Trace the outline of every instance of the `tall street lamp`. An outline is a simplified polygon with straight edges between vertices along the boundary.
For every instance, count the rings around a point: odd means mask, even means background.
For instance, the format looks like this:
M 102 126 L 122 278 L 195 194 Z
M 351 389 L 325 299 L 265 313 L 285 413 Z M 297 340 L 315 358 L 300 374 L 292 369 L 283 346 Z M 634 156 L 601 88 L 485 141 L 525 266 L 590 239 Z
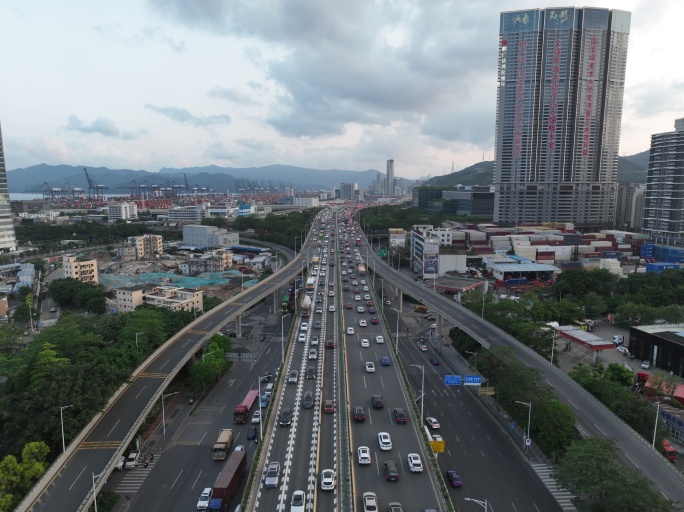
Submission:
M 162 425 L 163 430 L 164 446 L 166 449 L 166 434 L 165 413 L 165 407 L 164 400 L 165 398 L 173 395 L 178 394 L 178 392 L 174 392 L 172 393 L 166 394 L 162 394 L 162 414 L 163 418 Z
M 384 310 L 384 281 L 381 277 L 380 279 L 381 283 L 381 295 L 380 299 L 381 307 L 380 305 L 381 310 Z
M 412 364 L 411 365 L 411 366 L 416 367 L 422 370 L 421 391 L 421 406 L 420 421 L 421 427 L 423 424 L 424 402 L 424 377 L 425 367 L 420 365 Z
M 137 332 L 135 333 L 136 351 L 139 352 L 138 337 L 140 335 L 145 333 L 143 332 Z
M 92 473 L 92 486 L 94 501 L 94 511 L 97 512 L 97 496 L 96 492 L 95 479 L 100 477 L 105 474 L 106 470 L 103 470 L 100 474 L 96 475 L 95 474 L 93 470 Z
M 528 418 L 527 433 L 524 444 L 525 444 L 525 449 L 526 453 L 527 453 L 530 442 L 530 433 L 531 415 L 531 411 L 532 405 L 531 400 L 529 403 L 520 401 L 516 401 L 514 402 L 519 404 L 524 405 L 529 408 Z
M 299 239 L 299 237 L 295 237 L 295 242 L 294 246 L 295 258 L 297 255 L 297 242 Z
M 60 416 L 61 430 L 63 449 L 63 454 L 65 451 L 65 438 L 64 429 L 63 414 L 63 410 L 64 410 L 73 406 L 73 404 L 65 406 L 60 406 Z
M 658 400 L 657 403 L 657 411 L 655 421 L 654 432 L 653 436 L 652 447 L 655 447 L 655 445 L 657 430 L 658 423 L 659 411 L 660 402 Z
M 471 501 L 476 503 L 483 507 L 485 511 L 488 511 L 488 506 L 487 499 L 486 499 L 483 501 L 466 497 L 463 499 L 466 501 Z
M 288 314 L 282 315 L 281 318 L 281 364 L 284 364 L 284 318 L 290 316 L 289 312 Z

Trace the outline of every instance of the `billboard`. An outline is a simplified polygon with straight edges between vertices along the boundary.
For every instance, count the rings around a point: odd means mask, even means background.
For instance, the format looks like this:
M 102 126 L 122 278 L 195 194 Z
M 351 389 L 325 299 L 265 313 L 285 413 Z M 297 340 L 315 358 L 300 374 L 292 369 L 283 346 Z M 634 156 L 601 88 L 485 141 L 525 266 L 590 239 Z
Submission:
M 423 275 L 438 275 L 439 241 L 431 242 L 426 241 L 423 247 Z

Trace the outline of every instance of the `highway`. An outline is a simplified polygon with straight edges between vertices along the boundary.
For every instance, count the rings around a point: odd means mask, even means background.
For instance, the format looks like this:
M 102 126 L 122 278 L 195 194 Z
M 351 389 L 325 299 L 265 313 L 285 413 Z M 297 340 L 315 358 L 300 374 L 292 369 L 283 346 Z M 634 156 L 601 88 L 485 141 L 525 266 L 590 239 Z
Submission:
M 623 460 L 627 466 L 640 471 L 655 484 L 655 488 L 670 500 L 684 502 L 684 480 L 673 466 L 634 431 L 587 392 L 548 361 L 509 335 L 465 308 L 443 296 L 428 290 L 422 282 L 418 283 L 390 268 L 376 256 L 364 237 L 361 244 L 369 250 L 369 258 L 374 261 L 374 269 L 378 276 L 395 285 L 406 293 L 428 305 L 432 311 L 441 315 L 457 325 L 464 327 L 478 336 L 486 343 L 514 348 L 518 359 L 528 366 L 542 371 L 548 384 L 553 387 L 559 398 L 571 407 L 577 419 L 578 428 L 584 435 L 614 439 Z M 534 410 L 531 415 L 534 421 Z

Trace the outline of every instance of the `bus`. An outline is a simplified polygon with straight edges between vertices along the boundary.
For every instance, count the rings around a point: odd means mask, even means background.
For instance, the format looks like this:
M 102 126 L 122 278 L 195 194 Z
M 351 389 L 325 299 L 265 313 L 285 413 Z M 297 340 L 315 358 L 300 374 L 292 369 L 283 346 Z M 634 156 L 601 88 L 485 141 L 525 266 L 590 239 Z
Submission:
M 579 329 L 583 330 L 584 331 L 591 332 L 594 330 L 593 326 L 588 324 L 587 322 L 580 320 L 575 320 L 577 321 L 573 321 L 573 325 Z
M 284 294 L 281 304 L 281 312 L 286 314 L 289 310 L 290 296 L 286 294 L 285 296 Z
M 307 279 L 306 286 L 306 292 L 309 293 L 315 293 L 316 279 L 315 277 L 310 277 Z

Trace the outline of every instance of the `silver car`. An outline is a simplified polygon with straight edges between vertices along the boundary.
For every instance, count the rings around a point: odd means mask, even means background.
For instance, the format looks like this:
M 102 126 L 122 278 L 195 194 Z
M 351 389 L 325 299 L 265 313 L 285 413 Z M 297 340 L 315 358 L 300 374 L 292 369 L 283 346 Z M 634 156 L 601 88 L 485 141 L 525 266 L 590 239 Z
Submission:
M 264 485 L 267 488 L 275 488 L 279 486 L 280 464 L 277 462 L 271 462 L 268 466 L 265 474 Z

